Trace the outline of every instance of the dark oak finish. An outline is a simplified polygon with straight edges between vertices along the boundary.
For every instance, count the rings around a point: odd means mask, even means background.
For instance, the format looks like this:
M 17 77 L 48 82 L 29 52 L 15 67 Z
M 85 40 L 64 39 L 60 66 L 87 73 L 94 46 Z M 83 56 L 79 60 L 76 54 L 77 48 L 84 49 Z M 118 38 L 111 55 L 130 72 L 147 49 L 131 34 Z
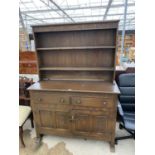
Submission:
M 102 29 L 100 30 L 117 29 L 118 27 L 118 20 L 112 20 L 112 21 L 96 22 L 92 22 L 78 23 L 74 24 L 74 23 L 59 24 L 47 25 L 47 24 L 45 25 L 33 26 L 33 30 L 35 33 L 44 32 L 59 32 L 63 31 L 61 32 L 68 31 L 75 31 L 92 30 L 98 30 Z
M 57 47 L 43 48 L 37 48 L 38 51 L 51 50 L 70 50 L 74 49 L 78 50 L 78 49 L 82 50 L 83 49 L 115 49 L 115 46 L 81 46 L 77 47 Z
M 48 81 L 43 81 L 37 82 L 31 86 L 30 85 L 29 90 L 40 91 L 56 91 L 77 92 L 82 92 L 99 93 L 119 94 L 119 90 L 115 82 L 114 83 L 106 82 L 101 82 L 83 81 L 70 81 L 56 80 L 54 81 L 50 80 Z
M 38 62 L 38 72 L 40 81 L 29 87 L 31 99 L 31 105 L 33 112 L 36 125 L 36 130 L 38 138 L 42 134 L 48 134 L 99 139 L 104 140 L 109 142 L 111 147 L 114 147 L 116 116 L 117 96 L 119 93 L 119 89 L 114 81 L 116 48 L 116 41 L 118 21 L 107 21 L 105 22 L 81 23 L 74 24 L 33 26 L 34 35 Z

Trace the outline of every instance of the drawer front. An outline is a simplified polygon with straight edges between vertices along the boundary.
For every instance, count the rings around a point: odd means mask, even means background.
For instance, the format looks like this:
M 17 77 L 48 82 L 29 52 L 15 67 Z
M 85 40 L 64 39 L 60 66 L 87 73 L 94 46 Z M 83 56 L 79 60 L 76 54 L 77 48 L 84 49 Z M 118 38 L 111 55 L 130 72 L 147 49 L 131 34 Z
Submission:
M 31 94 L 31 101 L 32 99 L 33 103 L 44 104 L 55 104 L 66 105 L 67 103 L 67 106 L 70 102 L 69 101 L 69 96 L 65 94 L 61 93 L 57 93 L 45 92 L 34 92 L 32 93 Z
M 95 96 L 97 97 L 93 96 L 94 97 L 88 96 L 72 96 L 71 101 L 73 105 L 80 106 L 96 107 L 101 108 L 113 109 L 114 107 L 113 97 L 112 95 L 107 97 L 102 96 L 104 97 L 100 96 L 100 97 Z

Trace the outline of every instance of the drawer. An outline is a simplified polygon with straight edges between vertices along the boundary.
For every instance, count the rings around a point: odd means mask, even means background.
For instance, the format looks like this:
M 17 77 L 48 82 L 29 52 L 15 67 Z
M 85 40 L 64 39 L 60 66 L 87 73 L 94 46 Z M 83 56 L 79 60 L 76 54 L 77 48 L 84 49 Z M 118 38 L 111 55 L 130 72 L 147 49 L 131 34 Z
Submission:
M 69 101 L 69 96 L 68 96 L 65 94 L 58 93 L 44 92 L 34 92 L 32 93 L 31 94 L 31 101 L 32 99 L 33 103 L 37 103 L 52 104 L 67 104 L 71 103 Z
M 73 105 L 80 106 L 96 107 L 99 108 L 105 108 L 109 109 L 110 107 L 110 109 L 114 108 L 113 96 L 105 97 L 100 97 L 102 96 L 98 97 L 84 96 L 72 96 L 71 100 Z

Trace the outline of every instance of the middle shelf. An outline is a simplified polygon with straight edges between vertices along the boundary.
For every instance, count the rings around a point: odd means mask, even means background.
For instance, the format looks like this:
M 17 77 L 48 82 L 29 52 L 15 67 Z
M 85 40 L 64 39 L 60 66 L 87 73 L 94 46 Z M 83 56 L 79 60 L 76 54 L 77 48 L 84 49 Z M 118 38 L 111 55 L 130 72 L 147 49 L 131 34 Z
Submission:
M 44 71 L 114 71 L 114 68 L 112 67 L 90 67 L 92 68 L 88 67 L 40 67 L 39 70 Z
M 71 50 L 76 49 L 114 49 L 117 47 L 113 46 L 80 46 L 78 47 L 55 47 L 41 48 L 35 48 L 39 51 L 50 50 L 70 50 L 73 49 Z

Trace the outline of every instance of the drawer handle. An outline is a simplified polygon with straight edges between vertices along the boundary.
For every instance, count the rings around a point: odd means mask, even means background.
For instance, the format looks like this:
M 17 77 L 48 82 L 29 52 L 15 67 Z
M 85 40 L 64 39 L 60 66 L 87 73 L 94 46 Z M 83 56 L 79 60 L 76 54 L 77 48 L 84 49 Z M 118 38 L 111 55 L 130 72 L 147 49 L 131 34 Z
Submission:
M 72 115 L 70 121 L 74 121 L 74 115 Z
M 65 101 L 62 97 L 60 100 L 60 103 L 64 103 Z
M 42 101 L 42 99 L 40 98 L 37 100 Z
M 81 100 L 77 100 L 76 103 L 79 104 L 81 103 Z
M 104 105 L 108 104 L 106 103 L 108 102 L 103 102 Z

